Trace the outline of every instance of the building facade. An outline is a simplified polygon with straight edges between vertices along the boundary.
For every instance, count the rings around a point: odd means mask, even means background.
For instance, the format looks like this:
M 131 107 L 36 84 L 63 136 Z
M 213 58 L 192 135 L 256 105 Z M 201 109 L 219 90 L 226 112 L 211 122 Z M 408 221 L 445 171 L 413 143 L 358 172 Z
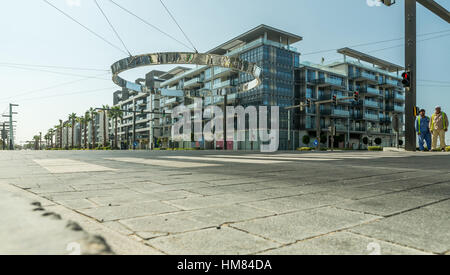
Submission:
M 262 143 L 253 141 L 246 131 L 246 141 L 237 142 L 218 140 L 210 143 L 204 141 L 178 142 L 171 140 L 171 128 L 177 119 L 171 116 L 173 108 L 182 104 L 194 111 L 194 98 L 202 98 L 204 107 L 214 105 L 222 107 L 229 106 L 280 106 L 280 150 L 289 150 L 304 146 L 311 146 L 316 134 L 315 107 L 300 111 L 300 108 L 288 111 L 286 107 L 297 105 L 309 98 L 316 100 L 330 100 L 335 94 L 338 98 L 351 96 L 357 91 L 360 95 L 360 102 L 355 102 L 351 100 L 343 101 L 337 106 L 330 104 L 322 105 L 320 111 L 320 129 L 325 133 L 330 125 L 335 124 L 337 131 L 334 147 L 364 148 L 381 142 L 385 146 L 396 146 L 397 140 L 392 129 L 392 119 L 395 115 L 403 123 L 404 111 L 404 93 L 400 82 L 399 73 L 403 68 L 383 60 L 346 48 L 337 51 L 343 56 L 343 61 L 327 65 L 320 65 L 300 60 L 300 52 L 290 45 L 301 41 L 302 37 L 263 24 L 207 52 L 209 53 L 236 57 L 255 63 L 262 68 L 262 83 L 259 87 L 244 93 L 237 91 L 236 87 L 251 80 L 252 76 L 227 69 L 218 67 L 198 66 L 194 68 L 177 67 L 167 72 L 153 71 L 147 74 L 145 79 L 137 79 L 136 83 L 144 84 L 151 89 L 163 88 L 167 92 L 160 94 L 151 94 L 139 93 L 125 89 L 114 94 L 114 106 L 120 106 L 124 112 L 124 116 L 119 126 L 119 139 L 123 148 L 151 149 L 158 148 L 187 148 L 245 150 L 259 150 Z M 185 95 L 170 94 L 170 90 L 177 91 L 183 90 Z M 220 93 L 223 88 L 230 92 L 225 96 Z M 309 137 L 308 145 L 304 143 L 305 136 Z

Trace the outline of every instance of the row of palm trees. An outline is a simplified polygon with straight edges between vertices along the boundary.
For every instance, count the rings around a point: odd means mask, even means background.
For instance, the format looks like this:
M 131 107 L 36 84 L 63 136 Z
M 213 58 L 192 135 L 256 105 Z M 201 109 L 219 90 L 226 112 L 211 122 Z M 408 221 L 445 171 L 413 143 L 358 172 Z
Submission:
M 96 129 L 96 124 L 95 120 L 97 113 L 98 115 L 97 109 L 91 108 L 82 116 L 79 116 L 75 113 L 68 114 L 68 121 L 59 120 L 59 124 L 48 130 L 44 137 L 47 148 L 74 149 L 76 148 L 74 142 L 75 130 L 76 124 L 80 125 L 80 138 L 83 134 L 84 139 L 84 143 L 79 145 L 84 149 L 95 149 L 97 144 Z M 103 113 L 103 147 L 107 147 L 107 130 L 109 123 L 107 123 L 107 116 L 113 120 L 114 128 L 114 149 L 118 149 L 118 121 L 123 118 L 123 111 L 117 106 L 111 108 L 107 105 L 104 105 L 101 110 Z M 64 130 L 66 130 L 67 136 L 65 148 L 63 148 L 63 136 Z M 89 145 L 88 130 L 89 125 L 91 127 L 90 131 L 91 135 L 90 134 L 91 141 Z M 71 128 L 71 141 L 69 145 L 69 128 Z M 53 141 L 57 136 L 60 142 L 57 144 L 56 139 Z

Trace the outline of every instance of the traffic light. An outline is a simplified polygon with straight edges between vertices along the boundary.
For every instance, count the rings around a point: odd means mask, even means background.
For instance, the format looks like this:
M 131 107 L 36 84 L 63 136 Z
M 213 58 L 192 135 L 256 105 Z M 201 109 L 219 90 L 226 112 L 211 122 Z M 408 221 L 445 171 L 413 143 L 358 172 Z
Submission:
M 391 6 L 391 5 L 395 4 L 396 1 L 394 0 L 379 0 L 379 2 L 380 2 L 387 6 Z
M 312 106 L 312 101 L 309 97 L 306 101 L 306 106 L 309 108 L 313 107 Z
M 165 118 L 166 116 L 166 111 L 164 109 L 162 112 L 163 117 Z
M 354 100 L 357 102 L 359 102 L 360 98 L 360 96 L 359 92 L 354 92 Z
M 411 72 L 404 72 L 402 75 L 402 83 L 405 88 L 407 88 L 411 87 Z
M 332 99 L 332 103 L 336 106 L 338 105 L 338 99 L 336 95 L 334 95 Z
M 414 116 L 417 117 L 419 115 L 420 111 L 420 107 L 415 107 L 414 110 Z

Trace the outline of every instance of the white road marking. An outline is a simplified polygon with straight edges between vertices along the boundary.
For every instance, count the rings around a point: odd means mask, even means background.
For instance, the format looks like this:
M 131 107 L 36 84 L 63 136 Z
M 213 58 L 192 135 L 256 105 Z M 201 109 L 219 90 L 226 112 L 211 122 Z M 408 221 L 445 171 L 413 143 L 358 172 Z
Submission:
M 157 159 L 132 158 L 106 158 L 104 159 L 109 160 L 123 162 L 132 163 L 148 165 L 160 166 L 178 168 L 189 168 L 204 167 L 208 167 L 219 166 L 219 164 L 203 163 L 188 162 L 172 161 Z
M 94 172 L 117 171 L 114 169 L 102 166 L 74 160 L 68 159 L 36 159 L 32 161 L 34 161 L 42 167 L 49 171 L 50 173 L 55 174 L 71 173 Z
M 224 162 L 233 163 L 256 164 L 276 164 L 289 162 L 291 161 L 285 158 L 273 159 L 264 159 L 248 158 L 244 157 L 246 156 L 240 157 L 241 156 L 220 158 L 221 157 L 197 157 L 177 156 L 166 157 L 172 159 L 183 159 L 188 160 L 207 161 Z M 319 158 L 313 159 L 308 158 L 300 159 L 296 158 L 291 160 L 316 161 L 333 161 L 336 159 L 317 159 Z
M 331 158 L 312 158 L 292 157 L 281 157 L 278 155 L 269 156 L 263 155 L 247 155 L 243 156 L 229 155 L 213 155 L 214 158 L 229 158 L 248 159 L 252 159 L 263 160 L 268 159 L 266 160 L 293 161 L 299 161 L 297 160 L 304 161 L 335 161 L 339 159 Z

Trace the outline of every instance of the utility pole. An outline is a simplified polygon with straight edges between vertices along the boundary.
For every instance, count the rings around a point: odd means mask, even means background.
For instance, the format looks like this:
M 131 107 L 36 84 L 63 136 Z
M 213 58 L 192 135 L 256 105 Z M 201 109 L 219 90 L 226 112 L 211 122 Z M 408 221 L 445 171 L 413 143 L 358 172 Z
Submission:
M 416 151 L 416 142 L 415 121 L 414 108 L 417 106 L 416 101 L 416 87 L 417 82 L 416 53 L 416 0 L 405 0 L 405 68 L 407 72 L 411 72 L 412 76 L 411 79 L 410 87 L 406 89 L 405 108 L 405 149 L 408 151 Z
M 14 123 L 13 119 L 13 115 L 17 114 L 17 112 L 13 112 L 13 107 L 17 107 L 20 105 L 14 104 L 9 104 L 9 115 L 3 115 L 3 117 L 5 117 L 9 118 L 9 143 L 9 150 L 14 150 L 14 130 L 13 123 Z
M 405 67 L 407 72 L 410 72 L 411 76 L 410 87 L 407 87 L 405 105 L 405 140 L 406 138 L 405 147 L 407 151 L 416 151 L 416 142 L 415 123 L 414 108 L 416 108 L 417 75 L 416 56 L 417 52 L 416 45 L 417 40 L 416 31 L 416 25 L 417 21 L 416 16 L 416 1 L 448 23 L 450 23 L 450 12 L 439 4 L 433 0 L 405 0 Z M 390 6 L 396 3 L 389 0 L 381 0 L 386 6 Z
M 3 126 L 1 135 L 2 139 L 2 149 L 5 150 L 6 150 L 6 145 L 7 135 L 6 126 L 6 122 L 3 122 Z

